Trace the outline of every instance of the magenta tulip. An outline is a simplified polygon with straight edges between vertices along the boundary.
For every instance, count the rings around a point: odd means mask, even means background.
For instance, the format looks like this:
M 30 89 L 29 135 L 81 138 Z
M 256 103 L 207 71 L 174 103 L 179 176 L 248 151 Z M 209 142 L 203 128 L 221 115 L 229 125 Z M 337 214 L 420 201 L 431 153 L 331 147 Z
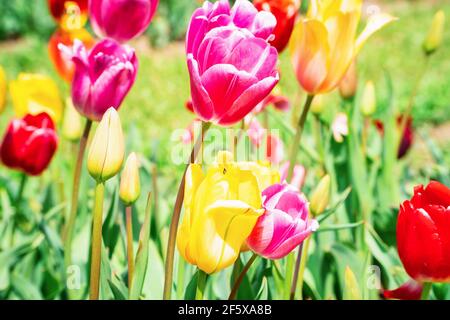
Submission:
M 82 43 L 76 40 L 73 47 L 72 59 L 75 64 L 75 72 L 72 84 L 72 97 L 74 105 L 81 114 L 94 121 L 99 121 L 108 108 L 112 107 L 118 109 L 134 83 L 136 78 L 138 63 L 137 58 L 133 49 L 127 46 L 123 46 L 111 39 L 105 39 L 96 44 L 89 53 Z M 67 47 L 60 46 L 61 50 L 66 50 Z
M 318 228 L 318 221 L 309 219 L 309 214 L 308 203 L 305 197 L 294 187 L 287 184 L 276 184 L 263 191 L 264 205 L 266 211 L 258 220 L 251 234 L 247 239 L 247 243 L 250 249 L 262 256 L 269 259 L 281 259 L 290 253 L 308 237 L 313 232 Z
M 241 120 L 254 109 L 256 105 L 268 96 L 280 79 L 276 67 L 278 56 L 277 50 L 268 43 L 276 21 L 272 14 L 265 12 L 258 12 L 250 2 L 245 0 L 240 0 L 230 9 L 228 1 L 220 1 L 213 4 L 206 1 L 203 7 L 196 10 L 191 18 L 186 41 L 187 58 L 190 77 L 193 106 L 194 111 L 201 120 L 215 123 L 221 125 L 233 125 Z
M 281 167 L 280 168 L 280 181 L 288 183 L 294 187 L 298 190 L 301 190 L 305 182 L 306 176 L 306 170 L 304 166 L 300 165 L 295 165 L 294 168 L 291 180 L 287 182 L 288 176 L 288 174 L 290 163 L 288 160 L 287 162 L 283 163 Z
M 148 27 L 156 11 L 159 0 L 90 0 L 89 7 L 89 13 L 93 28 L 97 35 L 114 39 L 120 42 L 126 42 L 142 34 Z

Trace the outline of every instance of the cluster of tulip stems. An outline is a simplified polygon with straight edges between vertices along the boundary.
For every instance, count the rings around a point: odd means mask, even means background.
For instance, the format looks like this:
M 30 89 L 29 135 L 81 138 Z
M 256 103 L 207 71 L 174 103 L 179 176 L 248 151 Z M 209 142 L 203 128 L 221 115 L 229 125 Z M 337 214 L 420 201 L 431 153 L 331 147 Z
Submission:
M 338 89 L 343 99 L 344 108 L 329 129 L 337 143 L 341 143 L 346 135 L 349 139 L 350 169 L 364 183 L 368 175 L 362 163 L 366 161 L 369 128 L 375 127 L 382 136 L 391 136 L 386 124 L 372 119 L 376 109 L 375 85 L 369 80 L 362 93 L 360 111 L 355 108 L 357 56 L 367 40 L 377 31 L 397 19 L 383 12 L 371 15 L 362 31 L 358 34 L 363 1 L 325 0 L 310 0 L 307 14 L 299 16 L 300 0 L 237 0 L 232 7 L 228 0 L 212 3 L 207 1 L 192 14 L 186 36 L 186 60 L 190 78 L 191 98 L 187 105 L 201 125 L 201 133 L 197 138 L 189 129 L 183 141 L 195 144 L 174 202 L 165 257 L 164 299 L 172 299 L 175 249 L 186 262 L 198 267 L 195 299 L 203 299 L 208 276 L 233 266 L 238 271 L 228 298 L 235 299 L 247 272 L 259 257 L 272 260 L 286 259 L 283 298 L 290 299 L 301 298 L 311 235 L 322 231 L 319 225 L 333 214 L 339 204 L 330 205 L 336 175 L 321 159 L 325 173 L 308 197 L 301 192 L 306 170 L 297 161 L 308 116 L 320 125 L 320 114 L 324 107 L 321 96 Z M 49 165 L 59 145 L 55 127 L 62 119 L 64 136 L 73 141 L 79 141 L 69 213 L 63 232 L 64 250 L 66 268 L 72 265 L 72 241 L 78 209 L 81 173 L 87 149 L 87 170 L 96 183 L 92 220 L 90 283 L 90 299 L 99 299 L 101 265 L 106 251 L 102 242 L 103 204 L 106 182 L 121 172 L 119 196 L 125 206 L 129 299 L 140 299 L 147 267 L 151 207 L 149 194 L 137 252 L 133 248 L 132 206 L 140 196 L 139 156 L 131 152 L 122 168 L 125 157 L 125 143 L 118 110 L 134 83 L 138 69 L 138 59 L 133 48 L 126 43 L 142 34 L 147 29 L 158 7 L 158 0 L 122 1 L 118 0 L 64 1 L 49 0 L 49 8 L 59 27 L 49 41 L 50 57 L 61 77 L 71 84 L 71 98 L 67 100 L 64 113 L 55 85 L 50 79 L 40 75 L 23 74 L 9 85 L 18 118 L 11 121 L 1 144 L 1 160 L 4 165 L 24 173 L 16 203 L 20 203 L 27 176 L 39 176 Z M 383 292 L 386 298 L 396 298 L 398 293 L 418 294 L 427 299 L 432 282 L 444 282 L 450 280 L 450 188 L 432 180 L 426 187 L 417 186 L 411 199 L 401 204 L 397 227 L 398 253 L 408 274 L 414 281 L 397 290 Z M 269 104 L 284 112 L 290 108 L 290 102 L 278 93 L 276 87 L 279 81 L 278 54 L 289 49 L 295 77 L 306 96 L 304 106 L 296 112 L 288 161 L 282 163 L 280 171 L 274 167 L 282 161 L 282 142 L 277 135 L 264 136 L 269 124 L 260 125 L 256 117 L 259 113 L 267 116 Z M 204 137 L 212 126 L 229 127 L 236 125 L 242 127 L 256 149 L 267 144 L 267 161 L 236 161 L 235 148 L 217 152 L 215 161 L 207 166 L 199 160 Z M 412 141 L 411 114 L 423 71 L 417 79 L 416 87 L 405 112 L 397 118 L 392 117 L 395 156 L 404 157 Z M 356 197 L 361 205 L 360 221 L 332 228 L 356 229 L 356 240 L 363 247 L 365 230 L 370 227 L 373 202 L 368 194 L 360 193 L 356 182 Z M 444 14 L 438 11 L 424 46 L 426 62 L 440 45 L 444 21 Z M 26 100 L 42 91 L 46 102 L 31 110 Z M 353 124 L 361 115 L 365 119 L 361 137 L 354 129 Z M 237 268 L 241 253 L 248 251 L 254 252 L 243 267 Z M 98 39 L 94 39 L 84 27 L 89 17 Z M 353 284 L 354 275 L 349 269 L 345 277 Z M 99 122 L 92 139 L 90 135 L 93 122 Z M 80 115 L 85 118 L 84 131 Z M 392 202 L 398 201 L 393 191 Z M 417 247 L 430 249 L 419 252 Z M 351 192 L 348 188 L 343 199 Z

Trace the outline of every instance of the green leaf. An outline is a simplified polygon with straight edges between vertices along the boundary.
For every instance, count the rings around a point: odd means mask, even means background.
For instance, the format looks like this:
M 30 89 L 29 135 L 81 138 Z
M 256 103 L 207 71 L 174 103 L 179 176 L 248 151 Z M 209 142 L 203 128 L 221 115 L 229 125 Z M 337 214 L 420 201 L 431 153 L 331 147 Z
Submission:
M 39 288 L 36 287 L 34 283 L 33 283 L 29 280 L 25 278 L 20 274 L 17 274 L 15 271 L 12 275 L 11 280 L 11 284 L 12 288 L 21 299 L 28 300 L 42 300 L 43 298 L 40 292 Z
M 329 226 L 321 227 L 316 231 L 318 233 L 323 232 L 340 230 L 356 228 L 364 224 L 364 221 L 358 221 L 360 222 L 353 223 L 341 224 L 337 225 L 333 225 Z
M 116 276 L 111 277 L 113 278 L 112 279 L 108 279 L 108 283 L 110 287 L 113 294 L 115 300 L 127 300 L 128 294 L 128 290 L 125 284 Z
M 147 269 L 149 252 L 150 225 L 151 203 L 151 193 L 148 196 L 144 222 L 141 229 L 139 243 L 135 261 L 135 272 L 134 274 L 130 292 L 130 300 L 136 300 L 140 297 L 144 283 Z
M 187 300 L 195 300 L 196 291 L 197 285 L 197 283 L 198 269 L 192 277 L 186 289 L 184 299 Z
M 268 300 L 269 298 L 269 293 L 268 282 L 266 277 L 263 277 L 260 289 L 256 296 L 255 300 Z

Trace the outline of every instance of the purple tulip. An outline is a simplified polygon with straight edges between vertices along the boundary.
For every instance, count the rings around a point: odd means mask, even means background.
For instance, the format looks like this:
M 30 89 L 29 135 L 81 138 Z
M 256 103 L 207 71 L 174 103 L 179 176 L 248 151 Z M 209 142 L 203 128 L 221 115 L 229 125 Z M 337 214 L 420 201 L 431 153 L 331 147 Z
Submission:
M 90 0 L 89 7 L 89 12 L 94 30 L 98 35 L 112 38 L 120 42 L 126 42 L 142 34 L 149 25 L 156 11 L 159 0 Z
M 318 221 L 309 219 L 308 203 L 305 197 L 295 188 L 287 184 L 276 184 L 266 189 L 263 193 L 265 212 L 258 220 L 251 234 L 247 240 L 249 248 L 258 254 L 269 259 L 281 259 L 290 253 L 299 245 L 314 231 L 318 228 Z
M 213 122 L 222 125 L 232 125 L 243 119 L 260 102 L 268 95 L 279 81 L 279 77 L 276 67 L 278 56 L 277 50 L 268 43 L 276 23 L 274 16 L 268 12 L 258 12 L 248 0 L 238 0 L 231 10 L 228 1 L 220 1 L 213 4 L 206 1 L 203 7 L 196 10 L 191 18 L 186 41 L 187 57 L 191 83 L 191 92 L 194 111 L 201 120 Z
M 76 108 L 81 114 L 94 121 L 99 121 L 108 108 L 112 107 L 118 109 L 134 83 L 136 78 L 138 63 L 134 50 L 128 46 L 124 46 L 111 39 L 105 39 L 96 44 L 89 53 L 81 42 L 76 40 L 73 47 L 72 59 L 75 64 L 75 72 L 72 84 L 72 96 L 73 102 Z M 60 46 L 63 51 L 68 48 Z

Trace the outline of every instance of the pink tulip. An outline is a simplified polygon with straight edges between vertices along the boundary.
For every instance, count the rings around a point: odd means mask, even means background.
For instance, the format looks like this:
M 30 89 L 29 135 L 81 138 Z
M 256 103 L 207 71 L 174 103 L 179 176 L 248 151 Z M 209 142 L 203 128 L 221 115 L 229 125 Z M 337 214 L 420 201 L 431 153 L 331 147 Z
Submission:
M 262 126 L 259 121 L 255 118 L 254 118 L 250 120 L 250 124 L 248 126 L 247 134 L 249 138 L 251 143 L 257 148 L 260 146 L 266 133 L 266 131 Z
M 89 12 L 93 28 L 97 35 L 114 39 L 120 42 L 126 42 L 142 34 L 148 27 L 156 11 L 159 1 L 160 0 L 90 0 L 89 7 Z
M 336 142 L 341 143 L 344 141 L 344 136 L 347 136 L 349 131 L 348 126 L 348 122 L 347 115 L 343 113 L 338 113 L 335 119 L 332 124 L 332 128 L 333 136 Z
M 296 188 L 297 190 L 301 190 L 304 184 L 306 177 L 306 168 L 301 165 L 295 165 L 291 181 L 287 182 L 288 177 L 288 173 L 290 162 L 288 161 L 283 164 L 280 169 L 280 180 L 283 182 L 288 183 L 292 186 Z
M 278 164 L 283 160 L 284 156 L 284 145 L 282 141 L 277 135 L 269 134 L 267 137 L 266 156 L 268 161 L 269 161 L 273 164 Z
M 247 240 L 248 247 L 259 255 L 269 259 L 281 259 L 290 253 L 298 246 L 313 232 L 318 229 L 318 221 L 309 219 L 308 204 L 307 199 L 293 187 L 287 184 L 276 184 L 263 191 L 265 213 L 259 218 L 256 225 Z
M 255 113 L 259 113 L 263 111 L 266 108 L 271 105 L 273 105 L 275 109 L 279 111 L 286 112 L 290 109 L 291 105 L 289 99 L 286 97 L 281 95 L 271 94 L 267 97 L 264 100 L 258 104 L 252 112 Z
M 241 120 L 254 109 L 256 105 L 268 96 L 280 79 L 276 67 L 278 56 L 277 50 L 267 42 L 276 23 L 275 18 L 268 12 L 258 12 L 250 2 L 245 0 L 238 0 L 231 10 L 227 1 L 220 1 L 213 4 L 206 2 L 202 8 L 196 10 L 191 19 L 186 41 L 187 56 L 191 87 L 191 93 L 194 111 L 200 119 L 222 125 L 233 125 Z
M 79 112 L 88 118 L 95 121 L 99 121 L 108 108 L 113 107 L 118 109 L 134 83 L 136 77 L 138 65 L 137 58 L 133 49 L 127 46 L 123 46 L 111 39 L 105 39 L 96 44 L 89 53 L 81 42 L 76 40 L 73 47 L 73 52 L 70 53 L 75 64 L 75 72 L 72 84 L 72 97 L 74 105 Z M 67 47 L 60 46 L 60 49 L 67 52 Z

